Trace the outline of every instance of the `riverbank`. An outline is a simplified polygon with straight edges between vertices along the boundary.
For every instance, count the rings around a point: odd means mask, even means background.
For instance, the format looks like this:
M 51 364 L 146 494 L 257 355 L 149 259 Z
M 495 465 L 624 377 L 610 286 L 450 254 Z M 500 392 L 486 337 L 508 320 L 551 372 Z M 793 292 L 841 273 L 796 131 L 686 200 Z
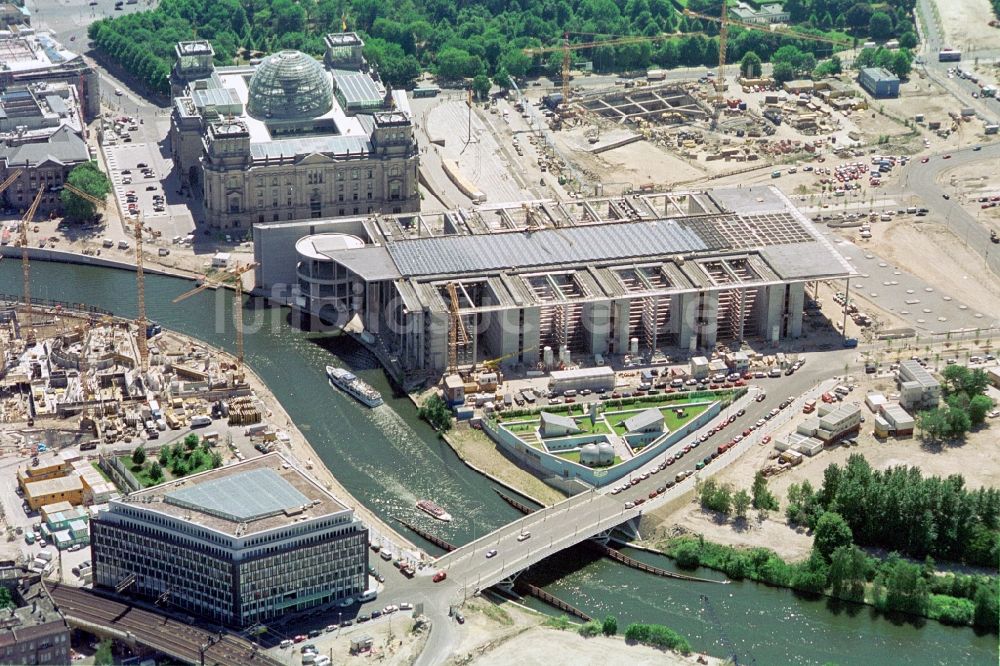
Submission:
M 997 576 L 963 577 L 957 582 L 954 575 L 935 571 L 932 565 L 911 562 L 895 557 L 879 559 L 859 550 L 864 561 L 861 569 L 851 578 L 846 569 L 842 572 L 841 586 L 845 591 L 857 590 L 852 598 L 837 594 L 834 569 L 817 554 L 798 562 L 787 562 L 767 547 L 736 548 L 707 541 L 700 535 L 682 535 L 661 540 L 654 546 L 642 546 L 643 550 L 674 559 L 680 567 L 702 567 L 722 572 L 735 580 L 746 579 L 774 587 L 788 589 L 826 599 L 833 606 L 867 606 L 884 615 L 935 620 L 945 625 L 973 627 L 978 631 L 997 631 Z M 924 580 L 922 589 L 916 582 L 903 584 L 908 577 Z M 995 596 L 992 600 L 981 598 L 981 592 Z M 959 596 L 942 593 L 960 589 Z
M 467 601 L 463 608 L 466 619 L 463 638 L 449 661 L 448 665 L 505 666 L 512 664 L 539 666 L 550 666 L 554 664 L 573 664 L 577 666 L 604 666 L 608 664 L 625 663 L 636 666 L 688 665 L 698 663 L 720 665 L 723 660 L 703 655 L 701 663 L 695 654 L 687 656 L 638 644 L 629 644 L 620 636 L 597 636 L 585 638 L 577 632 L 578 625 L 569 623 L 564 630 L 552 626 L 559 621 L 513 602 L 505 600 L 494 602 L 484 596 Z M 619 631 L 624 634 L 625 626 L 619 626 Z
M 135 272 L 137 266 L 132 262 L 124 261 L 69 251 L 47 248 L 36 248 L 28 247 L 29 261 L 42 261 L 118 269 Z M 145 273 L 190 279 L 198 278 L 198 274 L 178 268 L 166 268 L 161 265 L 151 266 L 144 261 L 143 272 Z M 0 257 L 21 260 L 21 248 L 10 245 L 0 246 Z
M 566 495 L 548 485 L 531 473 L 517 466 L 502 454 L 492 440 L 480 430 L 474 429 L 465 423 L 458 423 L 442 437 L 465 464 L 474 470 L 512 489 L 516 492 L 544 506 L 550 505 L 566 499 Z

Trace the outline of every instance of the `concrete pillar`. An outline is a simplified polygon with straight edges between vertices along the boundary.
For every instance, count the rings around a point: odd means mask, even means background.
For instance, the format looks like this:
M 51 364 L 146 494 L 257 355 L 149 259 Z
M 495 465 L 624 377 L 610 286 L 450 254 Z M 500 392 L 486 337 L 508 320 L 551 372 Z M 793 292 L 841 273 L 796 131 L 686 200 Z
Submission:
M 802 336 L 802 319 L 804 306 L 805 292 L 805 283 L 799 282 L 788 285 L 788 305 L 787 309 L 788 323 L 788 335 L 792 338 L 798 338 Z
M 434 372 L 440 374 L 446 370 L 448 359 L 449 314 L 439 312 L 427 312 L 424 317 L 425 362 L 427 367 Z
M 615 308 L 615 323 L 614 330 L 610 332 L 614 340 L 614 351 L 618 354 L 622 354 L 627 353 L 629 346 L 629 318 L 631 301 L 626 299 L 616 301 L 611 304 L 611 307 Z
M 758 333 L 770 342 L 776 342 L 781 333 L 781 329 L 784 299 L 785 285 L 773 285 L 760 288 L 758 296 L 761 304 Z
M 523 323 L 521 326 L 521 332 L 523 355 L 523 362 L 528 365 L 532 365 L 537 364 L 541 357 L 542 351 L 540 347 L 540 309 L 536 307 L 523 309 Z
M 676 337 L 678 347 L 689 348 L 695 327 L 697 312 L 697 294 L 686 293 L 671 296 L 671 306 L 672 311 L 670 323 L 672 331 Z
M 717 322 L 719 306 L 719 293 L 715 291 L 703 293 L 702 297 L 701 318 L 704 323 L 701 328 L 700 337 L 700 345 L 702 348 L 709 349 L 714 347 L 718 338 Z
M 603 301 L 583 304 L 581 317 L 588 343 L 588 350 L 590 354 L 607 354 L 611 335 L 611 313 L 612 303 Z

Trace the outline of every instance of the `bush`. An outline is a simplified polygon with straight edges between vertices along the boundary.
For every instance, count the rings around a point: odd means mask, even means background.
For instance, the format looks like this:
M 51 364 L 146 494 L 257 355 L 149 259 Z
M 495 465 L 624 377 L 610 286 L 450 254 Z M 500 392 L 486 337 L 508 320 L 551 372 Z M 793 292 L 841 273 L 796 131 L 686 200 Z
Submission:
M 590 637 L 596 636 L 602 632 L 602 623 L 596 620 L 591 620 L 582 625 L 578 628 L 578 632 L 581 636 L 589 638 Z
M 690 645 L 685 638 L 673 630 L 663 625 L 634 623 L 628 626 L 625 633 L 625 641 L 645 644 L 660 648 L 673 650 L 685 654 L 689 654 L 691 650 Z
M 428 398 L 420 408 L 418 412 L 419 417 L 426 421 L 436 430 L 440 432 L 445 432 L 451 429 L 452 425 L 451 411 L 442 397 L 438 394 L 434 394 Z
M 675 559 L 680 567 L 690 569 L 697 568 L 700 564 L 700 555 L 701 549 L 695 541 L 691 540 L 686 540 L 678 544 L 671 554 Z
M 602 626 L 602 631 L 604 635 L 609 636 L 617 635 L 618 628 L 617 619 L 613 616 L 605 616 Z
M 131 458 L 132 462 L 136 465 L 141 467 L 146 460 L 146 453 L 142 445 L 138 445 L 133 452 Z
M 199 435 L 191 433 L 184 438 L 183 442 L 185 447 L 189 450 L 193 450 L 198 447 L 199 441 Z
M 945 624 L 963 626 L 971 623 L 974 615 L 974 605 L 972 601 L 945 595 L 934 594 L 930 596 L 927 614 L 930 618 L 935 619 Z

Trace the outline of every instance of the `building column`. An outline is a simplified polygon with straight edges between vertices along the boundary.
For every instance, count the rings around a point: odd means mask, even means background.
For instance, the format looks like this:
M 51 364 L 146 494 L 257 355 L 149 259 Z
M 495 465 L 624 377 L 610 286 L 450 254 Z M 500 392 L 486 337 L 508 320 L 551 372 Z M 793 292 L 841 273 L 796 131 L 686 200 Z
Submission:
M 695 329 L 696 311 L 697 306 L 695 298 L 698 295 L 687 293 L 685 294 L 672 294 L 670 306 L 671 310 L 670 327 L 676 339 L 678 348 L 690 348 L 693 333 Z
M 718 324 L 719 294 L 717 291 L 709 291 L 701 294 L 701 305 L 699 317 L 703 323 L 700 328 L 699 335 L 699 346 L 705 349 L 710 349 L 715 347 L 718 335 Z
M 788 335 L 792 338 L 798 338 L 802 336 L 802 327 L 805 292 L 805 284 L 800 282 L 788 284 L 788 304 L 787 308 L 788 324 Z
M 630 338 L 629 331 L 629 327 L 631 300 L 627 299 L 614 301 L 610 306 L 615 309 L 614 328 L 611 332 L 612 339 L 614 340 L 614 354 L 625 354 L 629 352 Z
M 612 304 L 608 302 L 594 302 L 584 304 L 582 310 L 582 320 L 588 341 L 588 350 L 591 355 L 607 354 L 611 332 L 610 318 Z
M 769 343 L 775 344 L 781 336 L 781 328 L 785 285 L 772 285 L 760 288 L 758 296 L 761 306 L 758 333 L 764 337 Z
M 525 308 L 520 311 L 524 315 L 519 315 L 522 358 L 524 365 L 533 366 L 538 363 L 542 356 L 542 351 L 540 347 L 540 309 L 536 307 Z

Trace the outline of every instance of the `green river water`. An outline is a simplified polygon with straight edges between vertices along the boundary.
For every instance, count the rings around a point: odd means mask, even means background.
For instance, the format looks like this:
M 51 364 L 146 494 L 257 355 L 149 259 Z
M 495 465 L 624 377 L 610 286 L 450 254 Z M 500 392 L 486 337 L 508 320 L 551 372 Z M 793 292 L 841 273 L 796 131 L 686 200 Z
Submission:
M 247 362 L 272 390 L 324 462 L 355 497 L 403 532 L 395 517 L 432 528 L 450 542 L 462 544 L 520 516 L 493 492 L 493 484 L 469 469 L 417 417 L 412 404 L 402 396 L 393 397 L 387 379 L 367 354 L 349 341 L 318 333 L 306 333 L 291 325 L 287 309 L 249 307 L 245 313 Z M 740 663 L 775 664 L 997 664 L 997 636 L 930 622 L 893 621 L 873 614 L 868 608 L 833 608 L 824 600 L 805 599 L 790 592 L 747 582 L 722 586 L 655 578 L 604 559 L 589 559 L 574 549 L 544 569 L 552 573 L 545 589 L 595 616 L 618 615 L 620 627 L 631 621 L 662 622 L 686 636 L 695 648 L 719 656 L 738 654 Z M 192 286 L 185 280 L 147 275 L 146 299 L 149 316 L 164 326 L 231 350 L 235 339 L 228 294 L 204 292 L 175 305 L 169 301 Z M 37 297 L 92 304 L 125 316 L 135 316 L 134 274 L 119 270 L 36 262 L 32 266 L 32 293 Z M 328 363 L 349 365 L 387 397 L 387 406 L 370 411 L 329 386 L 323 368 Z M 18 294 L 21 290 L 20 262 L 0 260 L 0 292 Z M 445 527 L 413 508 L 416 499 L 433 498 L 456 518 Z M 630 555 L 671 568 L 669 558 L 632 550 Z

